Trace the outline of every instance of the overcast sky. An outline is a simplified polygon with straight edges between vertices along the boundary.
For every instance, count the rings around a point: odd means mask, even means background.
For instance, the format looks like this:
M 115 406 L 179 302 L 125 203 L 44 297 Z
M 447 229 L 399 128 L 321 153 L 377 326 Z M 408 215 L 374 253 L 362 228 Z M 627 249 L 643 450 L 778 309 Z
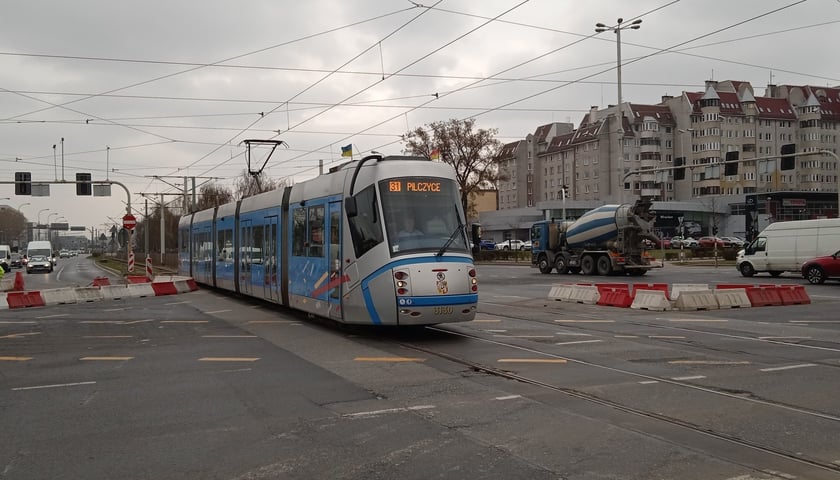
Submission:
M 74 180 L 76 172 L 91 172 L 95 180 L 111 179 L 128 186 L 133 208 L 144 209 L 143 193 L 173 193 L 182 176 L 216 177 L 229 186 L 246 166 L 242 139 L 283 139 L 290 147 L 278 149 L 265 168 L 270 176 L 299 182 L 317 175 L 319 159 L 328 167 L 341 162 L 340 147 L 351 143 L 357 156 L 375 150 L 385 154 L 401 154 L 401 134 L 434 121 L 475 117 L 477 127 L 497 129 L 501 142 L 515 141 L 551 121 L 579 123 L 589 107 L 616 104 L 616 35 L 611 31 L 595 35 L 594 24 L 642 19 L 641 29 L 621 31 L 623 101 L 656 104 L 662 96 L 702 90 L 705 79 L 749 81 L 761 96 L 767 84 L 839 85 L 840 70 L 835 48 L 840 34 L 840 0 L 634 0 L 425 0 L 421 3 L 399 0 L 97 1 L 4 1 L 0 29 L 0 180 L 12 182 L 15 171 L 30 171 L 34 181 Z M 111 198 L 77 197 L 73 185 L 52 185 L 50 198 L 14 196 L 14 185 L 0 185 L 0 202 L 19 207 L 33 222 L 42 209 L 41 221 L 64 218 L 71 224 L 98 228 L 125 213 L 125 191 L 115 186 Z M 251 161 L 261 163 L 265 150 L 259 150 Z

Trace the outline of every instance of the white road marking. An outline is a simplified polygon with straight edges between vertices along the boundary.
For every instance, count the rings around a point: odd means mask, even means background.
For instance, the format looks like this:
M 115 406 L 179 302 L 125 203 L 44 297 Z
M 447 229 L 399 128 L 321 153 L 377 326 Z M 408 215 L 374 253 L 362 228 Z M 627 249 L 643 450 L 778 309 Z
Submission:
M 660 383 L 656 380 L 648 380 L 646 381 L 641 381 L 637 383 L 644 385 Z
M 397 413 L 415 411 L 437 408 L 433 405 L 421 405 L 417 406 L 408 407 L 387 409 L 364 412 L 360 412 L 347 414 L 344 414 L 343 417 L 355 417 L 372 416 L 391 413 Z
M 707 377 L 701 375 L 697 375 L 695 376 L 676 377 L 672 377 L 671 380 L 680 381 L 691 380 L 702 379 Z
M 521 398 L 521 395 L 508 395 L 510 396 L 495 397 L 494 400 L 498 400 L 501 401 L 514 399 Z
M 597 339 L 593 340 L 583 340 L 577 341 L 563 342 L 555 343 L 555 345 L 568 345 L 581 344 L 594 343 L 603 342 L 603 340 Z
M 802 368 L 813 367 L 818 365 L 812 364 L 807 364 L 790 365 L 786 366 L 776 367 L 761 369 L 759 370 L 763 372 L 768 372 L 788 370 Z
M 96 384 L 96 381 L 89 381 L 87 382 L 81 382 L 60 384 L 44 385 L 28 387 L 22 387 L 12 388 L 13 391 L 18 391 L 40 389 L 51 388 L 55 388 L 86 385 Z
M 56 318 L 70 316 L 70 314 L 51 314 L 53 315 L 49 315 L 36 317 L 38 319 L 43 319 Z
M 227 309 L 223 309 L 225 310 L 207 311 L 202 313 L 207 314 L 214 314 L 230 312 L 233 310 Z

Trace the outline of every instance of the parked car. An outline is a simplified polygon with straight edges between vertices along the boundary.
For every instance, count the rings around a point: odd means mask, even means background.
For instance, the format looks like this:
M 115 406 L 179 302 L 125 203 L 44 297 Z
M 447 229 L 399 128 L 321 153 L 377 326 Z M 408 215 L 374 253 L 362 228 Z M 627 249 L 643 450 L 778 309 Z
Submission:
M 827 278 L 840 278 L 840 250 L 831 255 L 812 258 L 805 261 L 802 265 L 801 270 L 802 276 L 812 284 L 823 284 Z
M 525 242 L 521 240 L 513 239 L 505 240 L 496 244 L 494 249 L 501 250 L 524 250 L 523 246 Z
M 528 241 L 524 241 L 521 248 L 523 250 L 531 250 L 532 248 L 532 241 L 530 240 L 526 240 Z
M 698 241 L 693 238 L 689 237 L 674 236 L 670 240 L 672 248 L 695 248 L 699 246 Z
M 746 241 L 738 237 L 730 236 L 725 236 L 723 237 L 719 237 L 723 240 L 728 243 L 729 246 L 741 248 L 745 245 Z
M 481 250 L 493 250 L 496 248 L 496 244 L 494 241 L 487 239 L 482 239 L 480 242 L 479 246 Z
M 717 248 L 724 248 L 730 245 L 722 239 L 718 237 L 705 236 L 698 239 L 699 247 L 704 248 L 714 248 L 716 244 Z

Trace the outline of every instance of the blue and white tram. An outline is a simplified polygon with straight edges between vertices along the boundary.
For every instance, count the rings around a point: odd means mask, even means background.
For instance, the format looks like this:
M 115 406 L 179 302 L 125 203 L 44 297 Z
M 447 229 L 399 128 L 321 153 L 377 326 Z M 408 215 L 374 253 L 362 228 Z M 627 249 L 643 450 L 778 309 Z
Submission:
M 179 273 L 192 276 L 200 283 L 267 300 L 344 323 L 384 325 L 417 325 L 469 321 L 475 317 L 479 290 L 454 171 L 450 165 L 423 158 L 373 155 L 344 165 L 314 179 L 182 217 L 179 227 Z

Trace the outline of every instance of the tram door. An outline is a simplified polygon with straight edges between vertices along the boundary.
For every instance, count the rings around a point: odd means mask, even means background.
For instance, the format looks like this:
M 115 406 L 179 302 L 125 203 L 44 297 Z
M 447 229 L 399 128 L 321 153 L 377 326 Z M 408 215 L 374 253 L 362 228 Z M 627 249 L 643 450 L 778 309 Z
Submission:
M 330 317 L 336 319 L 342 319 L 341 300 L 341 290 L 343 271 L 341 243 L 341 202 L 329 202 L 329 240 L 326 245 L 327 249 L 327 257 L 329 264 L 329 286 L 331 287 L 328 293 L 328 299 L 330 310 Z
M 264 298 L 277 302 L 279 299 L 279 286 L 278 263 L 279 259 L 278 238 L 278 216 L 265 217 L 265 221 L 263 227 L 263 244 L 264 280 L 263 284 L 264 288 Z
M 240 223 L 240 240 L 239 244 L 240 248 L 239 253 L 239 266 L 238 270 L 239 280 L 239 290 L 241 294 L 252 295 L 252 269 L 254 258 L 255 248 L 251 220 L 242 220 Z

